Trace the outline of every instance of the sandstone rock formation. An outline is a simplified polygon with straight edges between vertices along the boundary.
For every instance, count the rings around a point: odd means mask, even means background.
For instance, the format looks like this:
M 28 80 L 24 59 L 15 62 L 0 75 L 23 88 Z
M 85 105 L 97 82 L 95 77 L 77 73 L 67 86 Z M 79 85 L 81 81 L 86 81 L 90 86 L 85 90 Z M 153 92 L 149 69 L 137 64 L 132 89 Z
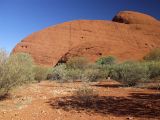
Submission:
M 59 62 L 64 62 L 71 57 L 78 56 L 83 56 L 88 58 L 89 60 L 94 61 L 101 56 L 112 55 L 116 56 L 120 60 L 137 60 L 141 59 L 146 53 L 152 49 L 160 46 L 160 22 L 151 16 L 140 13 L 128 11 L 124 11 L 117 14 L 113 19 L 113 21 L 99 20 L 79 20 L 67 22 L 46 28 L 46 29 L 36 32 L 27 37 L 19 43 L 17 45 L 13 50 L 13 53 L 18 52 L 24 52 L 28 53 L 32 55 L 36 63 L 43 65 L 47 65 L 52 66 L 56 65 Z
M 139 13 L 131 11 L 121 11 L 123 12 L 119 12 L 113 19 L 113 21 L 127 24 L 142 24 L 155 25 L 159 24 L 158 22 L 160 21 L 158 21 L 154 18 L 148 15 L 141 13 Z

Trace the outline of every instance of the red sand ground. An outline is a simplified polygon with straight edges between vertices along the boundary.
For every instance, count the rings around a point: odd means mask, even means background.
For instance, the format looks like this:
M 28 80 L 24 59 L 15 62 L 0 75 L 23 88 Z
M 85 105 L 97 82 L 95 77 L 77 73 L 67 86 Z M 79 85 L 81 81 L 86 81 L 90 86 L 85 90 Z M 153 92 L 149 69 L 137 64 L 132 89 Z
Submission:
M 61 85 L 60 83 L 45 81 L 42 82 L 20 87 L 13 91 L 9 98 L 3 99 L 1 97 L 0 106 L 0 120 L 76 120 L 128 120 L 160 120 L 160 91 L 148 89 L 132 88 L 122 88 L 121 85 L 113 81 L 104 82 L 98 83 L 92 83 L 90 86 L 99 93 L 99 95 L 91 99 L 91 101 L 86 104 L 78 98 L 74 96 L 75 91 L 84 84 L 79 82 L 73 83 L 66 83 Z

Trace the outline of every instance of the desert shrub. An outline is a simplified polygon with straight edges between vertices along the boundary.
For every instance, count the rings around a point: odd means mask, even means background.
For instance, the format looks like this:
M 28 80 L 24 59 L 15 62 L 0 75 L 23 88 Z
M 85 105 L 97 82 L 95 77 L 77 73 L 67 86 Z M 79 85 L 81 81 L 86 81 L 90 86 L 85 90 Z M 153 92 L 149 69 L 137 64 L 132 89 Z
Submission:
M 13 83 L 20 84 L 21 84 L 33 81 L 34 80 L 34 76 L 33 67 L 34 66 L 32 57 L 29 55 L 25 53 L 16 53 L 18 54 L 14 54 L 9 57 L 6 63 L 6 71 L 8 75 L 8 78 L 10 78 L 15 82 Z
M 115 65 L 107 65 L 106 68 L 105 72 L 106 70 L 105 74 L 106 72 L 106 78 L 109 77 L 112 79 L 118 79 L 118 72 L 116 68 L 118 67 L 118 64 L 113 64 Z
M 87 80 L 91 82 L 94 82 L 100 79 L 101 77 L 102 79 L 102 75 L 100 74 L 100 70 L 98 69 L 86 69 L 84 72 L 84 80 Z M 103 73 L 102 72 L 102 74 L 103 74 Z
M 94 90 L 93 89 L 88 87 L 89 86 L 84 85 L 84 86 L 80 88 L 76 91 L 75 90 L 76 95 L 79 99 L 79 100 L 83 102 L 84 104 L 89 105 L 90 101 L 91 103 L 92 101 L 91 102 L 92 98 L 98 96 L 98 92 Z
M 151 51 L 145 56 L 144 55 L 144 60 L 151 61 L 160 61 L 160 48 L 157 48 Z
M 160 77 L 160 62 L 157 62 L 154 61 L 146 63 L 148 67 L 149 71 L 149 78 L 151 79 L 155 78 Z
M 59 65 L 53 68 L 53 72 L 52 76 L 53 78 L 51 79 L 55 80 L 68 81 L 69 81 L 72 80 L 70 81 L 77 80 L 81 80 L 83 77 L 83 71 L 80 69 L 71 69 L 67 68 L 65 64 L 62 65 Z
M 85 68 L 88 69 L 86 68 L 91 69 L 99 69 L 103 66 L 93 63 L 88 63 L 87 67 Z
M 123 79 L 121 77 L 121 73 L 123 70 L 123 66 L 127 66 L 125 65 L 129 66 L 136 65 L 138 62 L 127 60 L 129 61 L 124 61 L 123 63 L 110 65 L 109 72 L 111 73 L 109 73 L 111 78 L 116 80 L 121 79 Z
M 132 64 L 136 63 L 136 61 L 128 60 L 126 61 L 124 61 L 123 64 Z
M 116 66 L 115 65 L 113 70 L 114 72 L 112 73 L 113 77 L 114 78 L 118 81 L 124 83 L 126 85 L 130 86 L 134 86 L 138 84 L 139 82 L 147 80 L 148 76 L 148 67 L 145 65 L 143 65 L 139 63 L 124 63 L 126 64 L 121 64 Z
M 112 66 L 112 67 L 109 72 L 110 72 L 110 77 L 115 80 L 119 80 L 120 78 L 120 73 L 122 70 L 120 66 L 121 65 L 116 65 Z
M 39 82 L 43 80 L 46 80 L 49 74 L 52 74 L 52 68 L 48 67 L 46 67 L 37 65 L 34 67 L 35 79 L 35 80 Z
M 97 60 L 96 63 L 100 65 L 104 65 L 109 64 L 109 65 L 117 63 L 116 62 L 116 58 L 112 56 L 105 56 L 107 57 L 102 57 Z
M 5 50 L 1 49 L 0 50 L 0 96 L 1 96 L 5 95 L 8 91 L 8 89 L 9 88 L 5 87 L 5 83 L 6 83 L 4 79 L 3 78 L 3 77 L 5 73 L 4 68 L 5 68 L 5 64 L 7 59 L 7 52 Z
M 52 79 L 55 80 L 60 80 L 64 78 L 65 76 L 66 69 L 67 69 L 65 64 L 60 64 L 58 65 L 53 68 Z
M 6 51 L 2 49 L 0 49 L 0 77 L 3 73 L 3 67 L 5 64 L 8 57 L 6 56 L 8 56 Z
M 80 69 L 67 69 L 65 70 L 65 74 L 63 78 L 63 79 L 67 80 L 71 80 L 71 81 L 75 80 L 79 80 L 83 79 L 83 71 Z
M 82 57 L 76 57 L 69 59 L 66 64 L 67 68 L 70 69 L 85 69 L 88 64 L 88 60 L 86 58 Z
M 66 64 L 62 64 L 58 65 L 55 67 L 54 66 L 52 77 L 53 75 L 53 79 L 57 80 L 56 79 L 63 81 L 62 82 L 71 80 L 71 81 L 79 79 L 79 80 L 82 79 L 83 75 L 84 68 L 85 69 L 88 65 L 88 60 L 82 57 L 76 57 L 69 59 Z
M 82 97 L 90 96 L 97 95 L 97 93 L 91 88 L 85 86 L 80 88 L 76 91 L 76 95 Z
M 17 86 L 19 86 L 23 84 L 28 83 L 34 80 L 33 64 L 33 60 L 32 59 L 28 54 L 22 53 L 16 53 L 18 54 L 14 54 L 7 58 L 3 63 L 0 70 L 1 71 L 0 74 L 1 74 L 0 79 L 0 96 L 2 96 L 6 94 L 13 88 Z M 3 58 L 4 57 L 2 57 L 1 62 Z
M 0 49 L 0 65 L 4 64 L 6 61 L 8 57 L 8 55 L 6 51 L 2 49 Z
M 99 68 L 99 74 L 101 79 L 108 79 L 106 78 L 111 77 L 111 71 L 112 65 L 102 65 L 104 66 L 100 65 L 99 64 L 98 70 Z
M 63 64 L 57 66 L 53 68 L 52 79 L 55 80 L 63 80 L 67 81 L 72 80 L 70 81 L 77 80 L 81 80 L 92 81 L 90 82 L 96 81 L 103 78 L 107 78 L 109 73 L 109 71 L 108 66 L 105 65 L 103 66 L 95 64 L 91 63 L 93 64 L 89 64 L 85 66 L 87 68 L 83 69 L 67 67 L 67 65 Z

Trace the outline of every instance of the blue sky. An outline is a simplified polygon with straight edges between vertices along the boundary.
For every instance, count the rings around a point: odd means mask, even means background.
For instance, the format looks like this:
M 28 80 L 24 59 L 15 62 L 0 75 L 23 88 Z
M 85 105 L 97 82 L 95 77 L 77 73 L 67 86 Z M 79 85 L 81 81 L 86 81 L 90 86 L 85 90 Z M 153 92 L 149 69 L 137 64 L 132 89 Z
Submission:
M 149 14 L 157 18 L 158 19 L 160 19 L 160 0 L 0 0 L 0 48 L 5 48 L 9 53 L 17 43 L 30 34 L 37 31 L 47 27 L 53 25 L 67 21 L 81 19 L 92 19 L 111 20 L 115 14 L 119 11 L 126 10 L 132 10 L 141 12 Z

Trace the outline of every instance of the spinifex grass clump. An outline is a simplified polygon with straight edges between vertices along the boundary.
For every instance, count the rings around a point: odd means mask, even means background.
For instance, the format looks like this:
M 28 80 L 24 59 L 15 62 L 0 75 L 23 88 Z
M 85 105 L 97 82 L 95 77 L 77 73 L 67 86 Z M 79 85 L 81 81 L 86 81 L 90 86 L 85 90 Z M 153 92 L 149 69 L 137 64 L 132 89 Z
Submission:
M 82 88 L 81 86 L 79 89 L 78 88 L 76 92 L 75 90 L 75 96 L 78 97 L 79 101 L 81 102 L 86 106 L 90 106 L 91 105 L 93 101 L 92 100 L 93 97 L 97 97 L 98 96 L 98 92 L 95 90 L 91 88 L 86 84 L 85 85 L 84 84 Z

